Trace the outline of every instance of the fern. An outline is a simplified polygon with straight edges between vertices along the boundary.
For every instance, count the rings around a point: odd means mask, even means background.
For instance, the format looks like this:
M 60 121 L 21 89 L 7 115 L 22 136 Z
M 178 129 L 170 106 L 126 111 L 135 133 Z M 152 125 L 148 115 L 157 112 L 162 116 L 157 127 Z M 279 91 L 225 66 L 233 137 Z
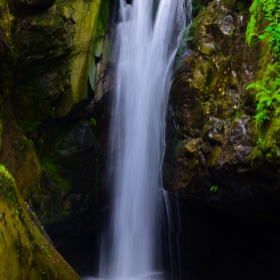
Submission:
M 254 118 L 259 122 L 269 120 L 274 110 L 274 117 L 278 117 L 280 114 L 280 66 L 277 62 L 271 65 L 268 65 L 264 75 L 263 79 L 250 84 L 247 86 L 246 90 L 252 89 L 256 93 L 255 97 L 257 104 L 257 113 Z

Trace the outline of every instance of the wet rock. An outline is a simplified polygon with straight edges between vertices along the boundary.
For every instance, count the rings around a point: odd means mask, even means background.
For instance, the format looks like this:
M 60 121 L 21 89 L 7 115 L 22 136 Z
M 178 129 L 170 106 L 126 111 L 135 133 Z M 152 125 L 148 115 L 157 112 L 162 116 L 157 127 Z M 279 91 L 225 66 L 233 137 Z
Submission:
M 96 92 L 94 101 L 95 103 L 100 101 L 103 96 L 107 93 L 113 90 L 114 82 L 114 72 L 110 63 L 103 60 L 102 60 L 98 63 L 97 68 L 97 75 L 96 88 Z
M 225 15 L 224 17 L 220 18 L 220 21 L 219 19 L 218 25 L 221 31 L 224 35 L 230 35 L 231 31 L 233 31 L 233 28 L 235 28 L 233 24 L 233 17 L 230 15 Z
M 54 223 L 62 222 L 73 218 L 77 215 L 86 212 L 95 206 L 98 191 L 101 187 L 102 165 L 102 159 L 99 147 L 91 129 L 89 122 L 86 120 L 81 120 L 80 122 L 57 135 L 56 140 L 49 145 L 46 150 L 41 156 L 42 158 L 41 163 L 43 170 L 40 183 L 42 190 L 40 196 L 44 204 L 39 203 L 37 211 L 42 221 L 49 226 Z M 36 202 L 40 198 L 35 196 L 34 201 L 36 207 Z
M 209 121 L 207 123 L 204 127 L 204 132 L 203 130 L 204 138 L 205 139 L 212 141 L 216 141 L 218 143 L 223 144 L 225 140 L 225 131 L 227 124 L 228 123 L 224 120 L 221 120 L 217 118 L 213 117 L 210 117 Z

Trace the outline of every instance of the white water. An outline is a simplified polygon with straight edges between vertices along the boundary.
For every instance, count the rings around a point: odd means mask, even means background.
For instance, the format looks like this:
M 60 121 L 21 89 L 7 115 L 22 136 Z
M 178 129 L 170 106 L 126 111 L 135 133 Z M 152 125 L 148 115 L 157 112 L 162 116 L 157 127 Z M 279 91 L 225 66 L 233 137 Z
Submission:
M 185 27 L 185 19 L 184 0 L 134 0 L 130 6 L 124 0 L 120 0 L 120 16 L 121 20 L 117 27 L 115 46 L 115 56 L 117 79 L 113 107 L 113 114 L 111 122 L 111 170 L 113 170 L 112 211 L 111 223 L 108 235 L 103 238 L 103 249 L 100 266 L 99 279 L 165 279 L 164 273 L 160 272 L 160 237 L 159 239 L 161 209 L 160 205 L 161 193 L 161 167 L 165 145 L 164 134 L 166 113 L 172 73 L 172 68 L 176 51 L 178 47 L 180 35 Z

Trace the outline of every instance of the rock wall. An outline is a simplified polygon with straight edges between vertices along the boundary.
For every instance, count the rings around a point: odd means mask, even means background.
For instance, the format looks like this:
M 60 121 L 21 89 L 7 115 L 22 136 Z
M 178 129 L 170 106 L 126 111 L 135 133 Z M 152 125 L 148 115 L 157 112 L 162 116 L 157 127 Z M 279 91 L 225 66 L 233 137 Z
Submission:
M 105 111 L 98 109 L 98 104 L 104 93 L 110 91 L 110 75 L 103 75 L 108 72 L 107 61 L 110 57 L 109 10 L 109 1 L 82 1 L 66 0 L 64 1 L 8 1 L 7 4 L 12 18 L 9 22 L 10 33 L 8 38 L 10 63 L 6 62 L 6 72 L 0 71 L 6 83 L 6 98 L 2 103 L 2 137 L 1 162 L 7 166 L 15 178 L 24 200 L 28 202 L 45 225 L 49 225 L 68 220 L 72 217 L 94 208 L 97 192 L 101 185 L 101 177 L 102 157 L 98 142 L 100 123 L 106 119 Z M 96 119 L 102 116 L 102 121 Z
M 109 17 L 110 0 L 67 0 L 63 1 L 47 0 L 22 1 L 16 0 L 0 0 L 0 9 L 0 163 L 5 165 L 14 178 L 19 191 L 18 195 L 27 205 L 33 219 L 41 221 L 58 249 L 63 252 L 67 260 L 73 256 L 77 257 L 73 262 L 84 269 L 86 261 L 91 268 L 94 261 L 88 255 L 84 258 L 79 255 L 87 251 L 90 242 L 94 237 L 84 237 L 91 230 L 97 211 L 98 195 L 103 183 L 104 150 L 106 152 L 106 136 L 108 128 L 108 102 L 113 80 L 113 69 L 110 62 L 111 48 Z M 22 231 L 22 243 L 19 236 L 15 237 L 16 247 L 9 245 L 1 246 L 0 251 L 6 255 L 9 246 L 11 252 L 7 261 L 13 262 L 21 272 L 15 271 L 13 276 L 11 267 L 4 263 L 0 271 L 1 279 L 78 279 L 77 275 L 62 260 L 49 241 L 45 241 L 45 237 L 36 236 L 37 229 L 36 225 L 28 237 Z M 26 225 L 17 225 L 13 215 L 9 215 L 9 226 L 13 231 Z M 16 261 L 14 252 L 15 248 L 26 251 Z M 82 250 L 83 242 L 87 243 L 87 249 Z M 95 247 L 90 252 L 94 254 Z M 44 251 L 51 252 L 44 255 Z
M 271 53 L 266 51 L 269 49 L 268 41 L 259 42 L 255 48 L 249 47 L 246 42 L 246 30 L 250 15 L 249 10 L 251 3 L 239 1 L 211 1 L 199 14 L 195 19 L 191 29 L 188 44 L 188 48 L 177 68 L 171 92 L 170 102 L 173 108 L 173 114 L 169 119 L 168 150 L 166 160 L 166 166 L 175 166 L 174 175 L 169 169 L 165 180 L 167 188 L 182 189 L 190 194 L 206 200 L 218 200 L 230 202 L 244 199 L 262 191 L 269 192 L 277 191 L 279 184 L 279 145 L 278 138 L 280 126 L 275 119 L 265 123 L 258 123 L 255 119 L 256 110 L 255 103 L 255 97 L 252 91 L 245 89 L 249 84 L 255 81 L 273 58 Z M 265 151 L 260 148 L 262 139 L 271 144 Z M 273 158 L 268 153 L 269 148 L 275 151 Z M 171 122 L 174 117 L 175 127 Z

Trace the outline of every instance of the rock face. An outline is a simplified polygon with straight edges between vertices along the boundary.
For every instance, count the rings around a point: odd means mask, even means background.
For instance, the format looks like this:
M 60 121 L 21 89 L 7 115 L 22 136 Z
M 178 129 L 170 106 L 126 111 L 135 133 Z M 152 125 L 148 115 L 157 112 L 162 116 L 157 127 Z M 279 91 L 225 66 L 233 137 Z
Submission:
M 270 161 L 266 153 L 258 157 L 260 143 L 260 132 L 264 125 L 257 123 L 254 118 L 255 112 L 254 96 L 246 89 L 247 85 L 256 79 L 261 69 L 265 68 L 264 57 L 272 58 L 263 50 L 269 48 L 266 42 L 259 44 L 257 48 L 249 48 L 246 43 L 246 30 L 249 17 L 248 4 L 244 3 L 239 6 L 230 1 L 213 1 L 208 4 L 207 8 L 198 15 L 193 24 L 190 34 L 189 48 L 176 72 L 171 93 L 171 103 L 174 109 L 173 116 L 177 125 L 172 129 L 170 125 L 168 146 L 174 148 L 167 153 L 167 165 L 175 166 L 175 173 L 173 179 L 170 173 L 166 178 L 166 188 L 183 189 L 207 200 L 216 199 L 230 202 L 242 199 L 250 196 L 262 189 L 273 191 L 278 189 L 280 177 L 277 173 L 277 155 Z M 273 126 L 273 134 L 272 138 L 277 139 L 279 125 L 267 124 L 267 130 L 271 131 Z M 279 144 L 274 144 L 273 149 L 280 151 Z M 257 180 L 243 180 L 256 175 Z M 266 183 L 268 178 L 271 178 L 270 183 Z M 212 185 L 217 187 L 211 189 Z

